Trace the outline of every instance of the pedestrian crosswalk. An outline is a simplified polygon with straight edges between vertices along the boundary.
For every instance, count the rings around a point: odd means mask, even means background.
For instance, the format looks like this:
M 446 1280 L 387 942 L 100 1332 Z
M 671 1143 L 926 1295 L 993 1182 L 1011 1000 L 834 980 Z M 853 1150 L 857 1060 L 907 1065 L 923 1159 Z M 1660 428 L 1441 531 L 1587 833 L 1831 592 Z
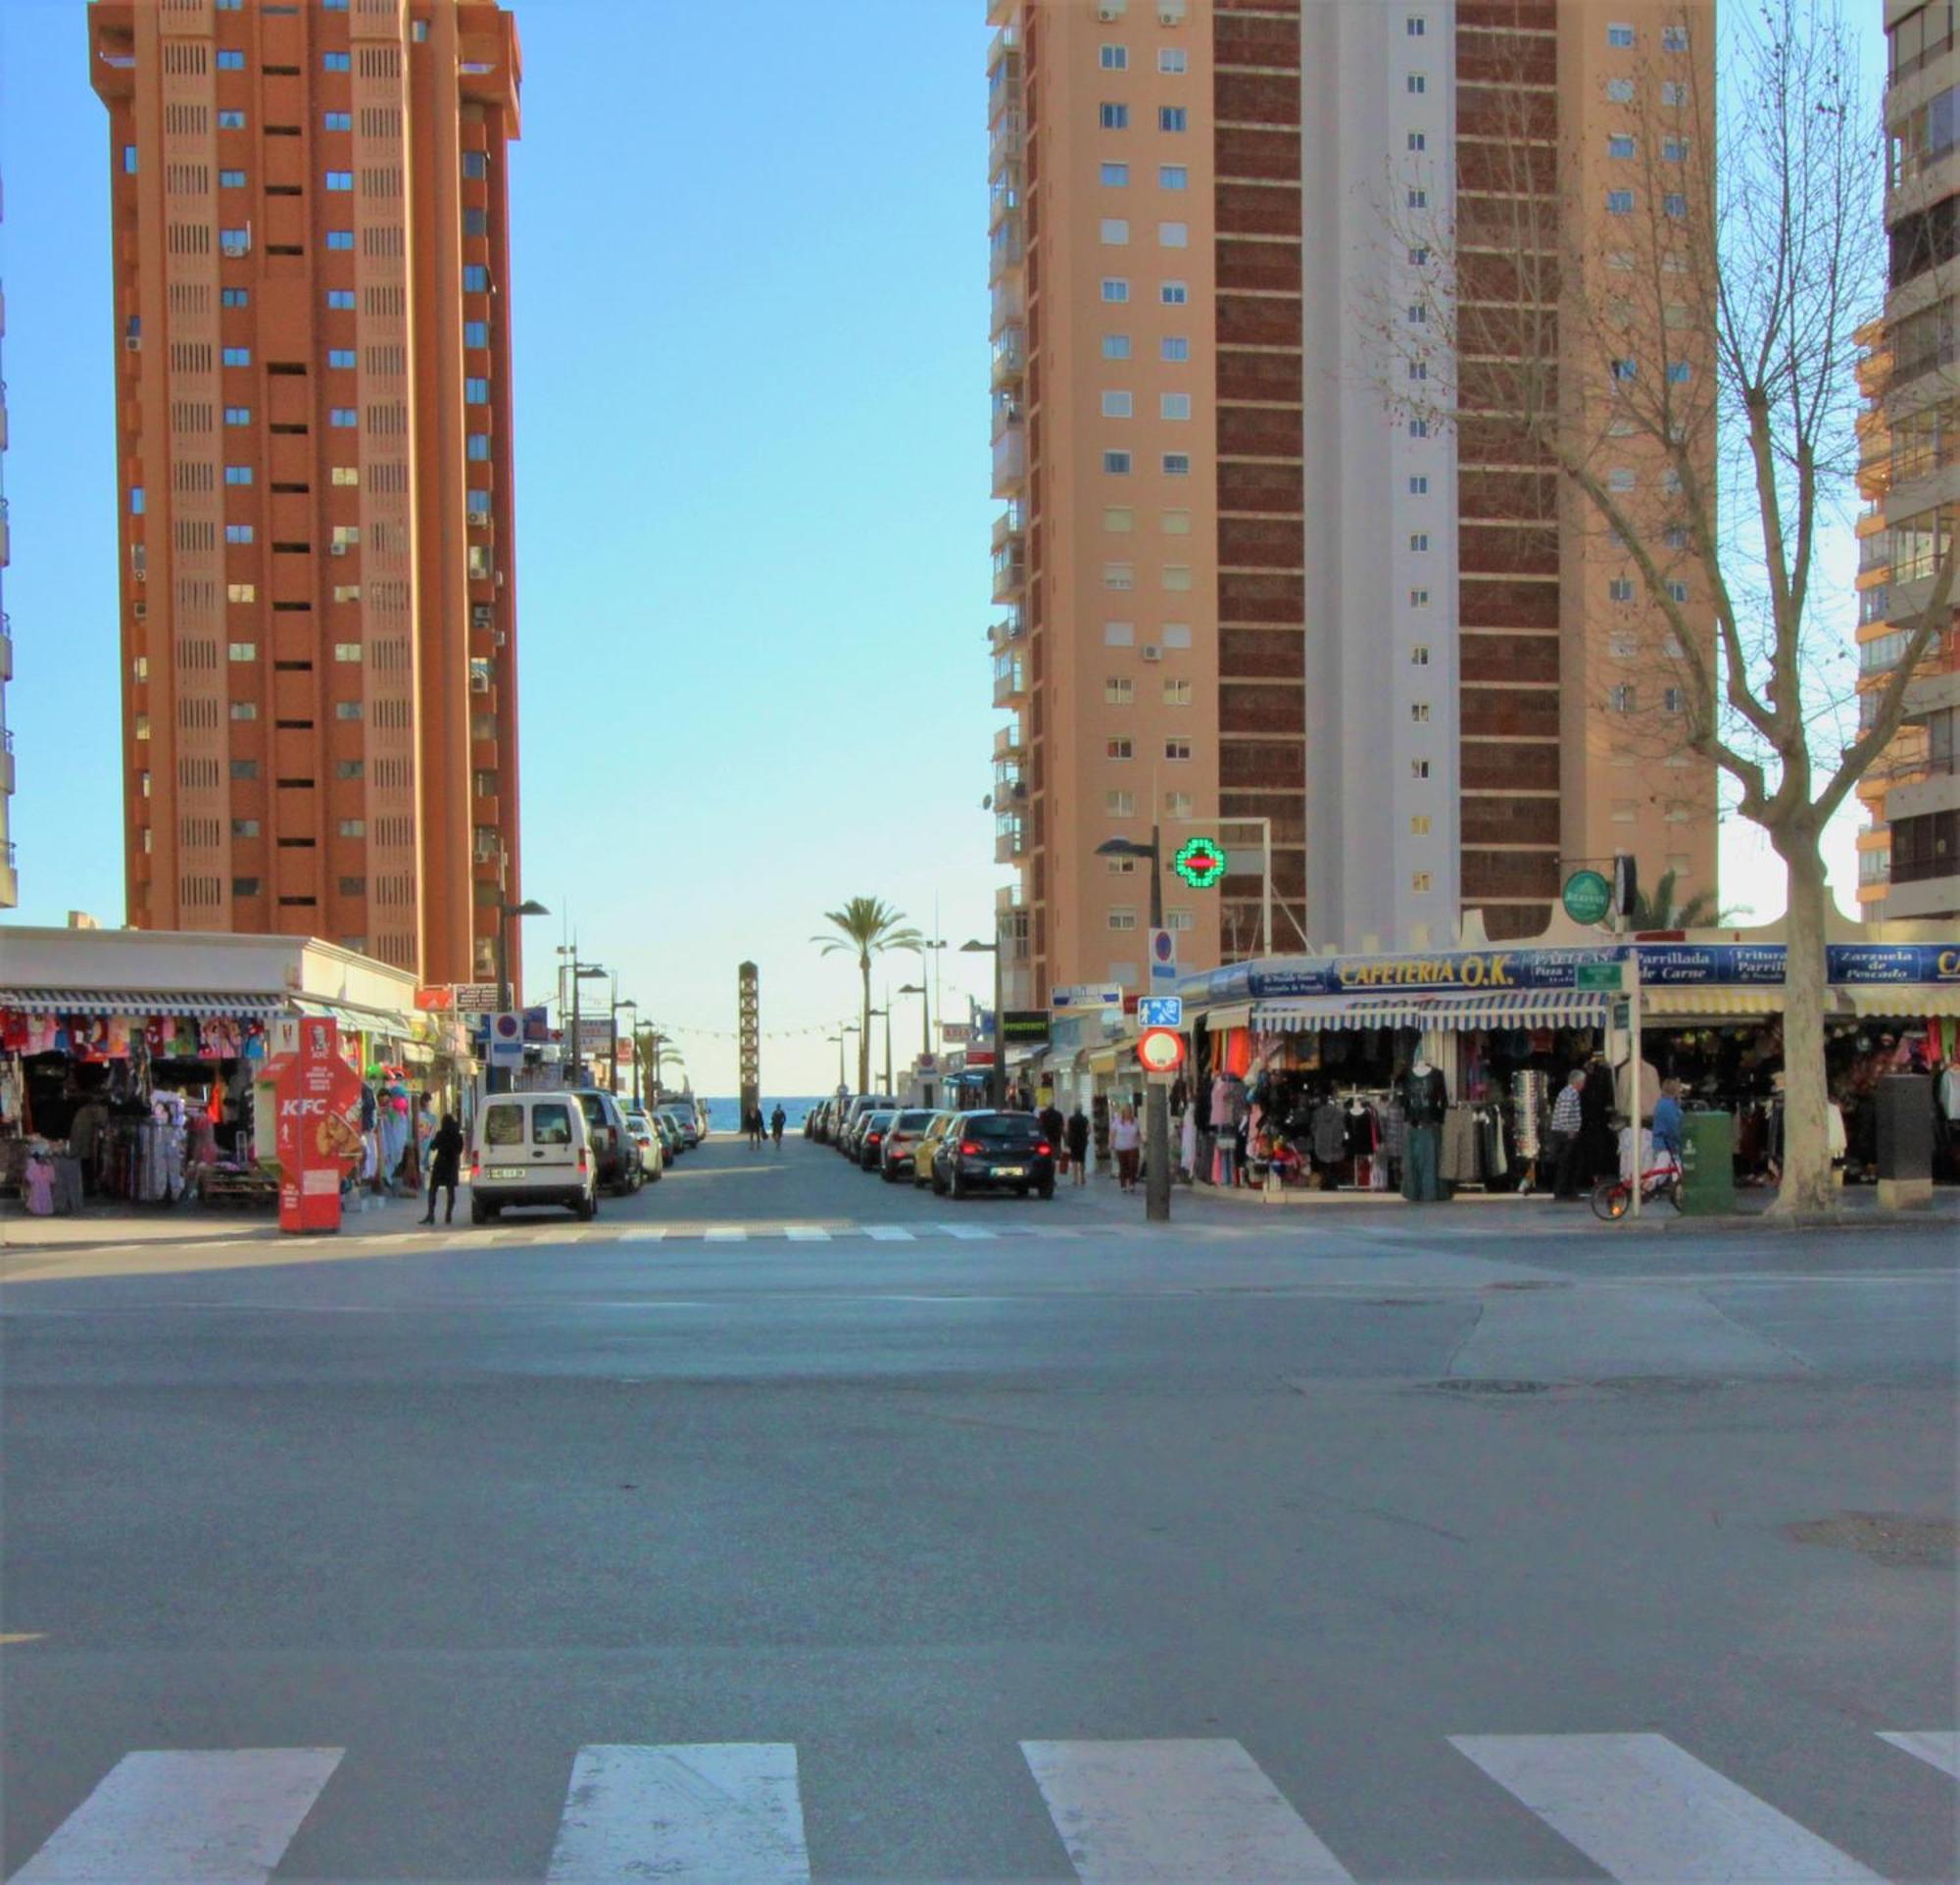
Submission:
M 493 1247 L 524 1247 L 564 1244 L 645 1246 L 691 1242 L 720 1244 L 768 1243 L 820 1244 L 853 1239 L 901 1244 L 940 1240 L 962 1243 L 1035 1239 L 1066 1242 L 1122 1235 L 1128 1227 L 1119 1224 L 1053 1225 L 1044 1220 L 989 1223 L 925 1220 L 908 1224 L 849 1221 L 804 1222 L 770 1221 L 600 1224 L 585 1226 L 549 1217 L 541 1220 L 508 1220 L 486 1235 L 472 1232 L 470 1242 L 486 1241 Z
M 1801 1823 L 1660 1733 L 1450 1735 L 1446 1741 L 1478 1773 L 1574 1851 L 1570 1875 L 1643 1885 L 1760 1881 L 1788 1885 L 1863 1885 L 1882 1877 L 1833 1838 L 1857 1839 L 1868 1816 L 1850 1808 L 1848 1831 Z M 1031 1740 L 1018 1743 L 1019 1768 L 1054 1826 L 1054 1845 L 1028 1855 L 1022 1877 L 1100 1885 L 1335 1885 L 1371 1876 L 1359 1860 L 1324 1838 L 1237 1739 Z M 358 1782 L 341 1782 L 344 1749 L 296 1747 L 126 1753 L 15 1872 L 10 1885 L 271 1885 L 302 1827 L 333 1835 L 335 1820 L 386 1845 Z M 808 1838 L 798 1748 L 790 1742 L 588 1745 L 549 1762 L 564 1799 L 542 1885 L 613 1885 L 655 1877 L 681 1885 L 808 1885 L 826 1876 L 824 1853 Z M 1950 1730 L 1906 1730 L 1876 1737 L 1905 1758 L 1954 1776 L 1960 1737 Z M 1488 1831 L 1441 1880 L 1546 1874 L 1536 1860 L 1491 1853 Z M 1422 1804 L 1396 1800 L 1396 1770 L 1387 1769 L 1373 1810 L 1391 1815 Z M 827 1786 L 848 1785 L 848 1771 L 826 1762 Z M 1355 1819 L 1350 1801 L 1339 1816 L 1351 1844 Z M 846 1820 L 866 1803 L 834 1802 Z M 1829 1808 L 1845 1818 L 1842 1794 Z

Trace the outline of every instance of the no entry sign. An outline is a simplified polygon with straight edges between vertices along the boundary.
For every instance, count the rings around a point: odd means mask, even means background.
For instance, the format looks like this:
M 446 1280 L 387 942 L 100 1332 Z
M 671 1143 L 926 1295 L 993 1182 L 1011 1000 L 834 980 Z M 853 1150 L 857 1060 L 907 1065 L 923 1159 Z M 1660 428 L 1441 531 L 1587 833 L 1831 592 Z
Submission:
M 1183 1065 L 1187 1053 L 1182 1034 L 1168 1028 L 1146 1028 L 1139 1036 L 1136 1051 L 1139 1062 L 1148 1072 L 1168 1073 L 1174 1071 Z

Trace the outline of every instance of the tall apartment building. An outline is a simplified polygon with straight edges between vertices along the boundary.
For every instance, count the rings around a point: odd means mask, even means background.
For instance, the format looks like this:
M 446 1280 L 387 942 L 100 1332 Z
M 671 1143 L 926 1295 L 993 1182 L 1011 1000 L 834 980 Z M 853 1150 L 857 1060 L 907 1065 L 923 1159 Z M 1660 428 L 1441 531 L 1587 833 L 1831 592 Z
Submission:
M 995 494 L 1008 501 L 994 532 L 995 703 L 1016 711 L 996 740 L 997 859 L 1018 866 L 1009 932 L 1022 1000 L 1060 982 L 1140 979 L 1143 867 L 1094 855 L 1104 836 L 1179 838 L 1244 819 L 1265 820 L 1272 844 L 1276 946 L 1443 946 L 1473 910 L 1494 939 L 1537 933 L 1571 868 L 1632 850 L 1649 881 L 1671 867 L 1685 895 L 1715 885 L 1715 784 L 1710 767 L 1636 733 L 1634 709 L 1676 710 L 1660 614 L 1639 599 L 1630 564 L 1500 411 L 1464 411 L 1446 427 L 1395 421 L 1386 407 L 1365 307 L 1396 309 L 1408 257 L 1389 242 L 1383 193 L 1419 184 L 1429 213 L 1498 254 L 1513 236 L 1520 138 L 1538 153 L 1528 173 L 1555 222 L 1567 202 L 1607 223 L 1641 166 L 1622 156 L 1635 125 L 1652 130 L 1661 88 L 1712 87 L 1713 12 L 1628 0 L 994 0 L 989 67 Z M 1249 952 L 1261 942 L 1258 844 L 1250 843 L 1217 892 L 1167 884 L 1166 915 L 1188 966 Z M 1627 476 L 1658 479 L 1657 457 L 1627 446 Z M 1604 372 L 1574 346 L 1569 370 Z
M 15 847 L 11 835 L 10 808 L 15 786 L 15 765 L 12 736 L 6 718 L 6 688 L 13 675 L 13 648 L 10 620 L 4 607 L 4 572 L 11 555 L 10 530 L 4 474 L 4 459 L 8 436 L 4 361 L 0 361 L 0 909 L 18 905 L 18 878 Z M 5 340 L 5 286 L 0 283 L 0 340 Z M 4 202 L 0 202 L 0 216 L 4 216 Z
M 493 975 L 500 902 L 519 899 L 506 148 L 518 131 L 519 49 L 513 18 L 487 0 L 98 0 L 88 8 L 90 78 L 109 110 L 121 531 L 128 920 L 135 926 L 316 934 L 444 983 Z
M 1952 159 L 1960 134 L 1960 51 L 1955 44 L 1953 0 L 1887 0 L 1888 75 L 1885 101 L 1887 153 L 1885 210 L 1889 255 L 1884 321 L 1867 329 L 1860 479 L 1867 506 L 1860 522 L 1859 689 L 1868 698 L 1893 673 L 1927 602 L 1940 555 L 1951 553 L 1960 494 L 1960 385 L 1955 367 L 1956 301 L 1960 301 L 1960 185 Z M 1861 910 L 1886 918 L 1960 916 L 1960 633 L 1949 622 L 1906 688 L 1906 723 L 1858 789 L 1871 820 L 1859 838 Z

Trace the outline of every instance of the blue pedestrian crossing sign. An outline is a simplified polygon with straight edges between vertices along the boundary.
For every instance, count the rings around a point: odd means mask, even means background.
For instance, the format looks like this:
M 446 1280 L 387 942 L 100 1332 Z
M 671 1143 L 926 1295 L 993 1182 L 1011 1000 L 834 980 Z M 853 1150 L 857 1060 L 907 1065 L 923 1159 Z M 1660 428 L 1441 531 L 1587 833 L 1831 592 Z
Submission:
M 1138 1004 L 1138 1017 L 1140 1027 L 1157 1027 L 1180 1028 L 1183 1024 L 1183 1003 L 1181 997 L 1140 997 Z

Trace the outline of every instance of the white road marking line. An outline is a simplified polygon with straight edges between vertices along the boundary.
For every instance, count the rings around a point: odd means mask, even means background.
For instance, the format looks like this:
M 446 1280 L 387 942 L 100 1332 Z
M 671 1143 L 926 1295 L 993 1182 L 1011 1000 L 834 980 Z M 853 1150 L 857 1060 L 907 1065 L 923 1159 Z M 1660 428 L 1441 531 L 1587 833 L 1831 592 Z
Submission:
M 901 1225 L 864 1225 L 864 1233 L 869 1239 L 877 1241 L 914 1241 L 914 1232 Z
M 1238 1742 L 1224 1739 L 1030 1742 L 1019 1744 L 1083 1885 L 1141 1885 L 1145 1881 L 1197 1885 L 1335 1885 L 1352 1878 Z
M 342 1757 L 340 1748 L 136 1752 L 123 1757 L 13 1879 L 13 1885 L 265 1885 Z
M 746 1226 L 724 1224 L 708 1227 L 704 1233 L 704 1241 L 730 1242 L 745 1242 L 748 1238 L 749 1232 Z
M 948 1222 L 941 1222 L 930 1227 L 942 1234 L 963 1241 L 994 1240 L 999 1234 L 995 1229 L 988 1227 Z
M 798 1787 L 796 1750 L 792 1744 L 725 1744 L 643 1746 L 613 1744 L 583 1747 L 574 1761 L 564 1813 L 547 1874 L 549 1885 L 615 1885 L 626 1878 L 655 1877 L 681 1885 L 808 1885 L 809 1870 Z
M 617 1241 L 623 1244 L 639 1244 L 660 1242 L 668 1235 L 666 1226 L 639 1226 L 618 1233 Z
M 829 1229 L 814 1225 L 790 1225 L 785 1227 L 784 1234 L 790 1241 L 808 1241 L 817 1242 L 830 1241 L 832 1233 Z
M 1880 1738 L 1952 1776 L 1960 1779 L 1960 1732 L 1928 1730 L 1881 1733 Z
M 1661 1734 L 1615 1734 L 1450 1736 L 1453 1745 L 1567 1841 L 1623 1885 L 1726 1885 L 1727 1881 L 1800 1880 L 1806 1885 L 1881 1885 L 1880 1876 L 1675 1745 Z

